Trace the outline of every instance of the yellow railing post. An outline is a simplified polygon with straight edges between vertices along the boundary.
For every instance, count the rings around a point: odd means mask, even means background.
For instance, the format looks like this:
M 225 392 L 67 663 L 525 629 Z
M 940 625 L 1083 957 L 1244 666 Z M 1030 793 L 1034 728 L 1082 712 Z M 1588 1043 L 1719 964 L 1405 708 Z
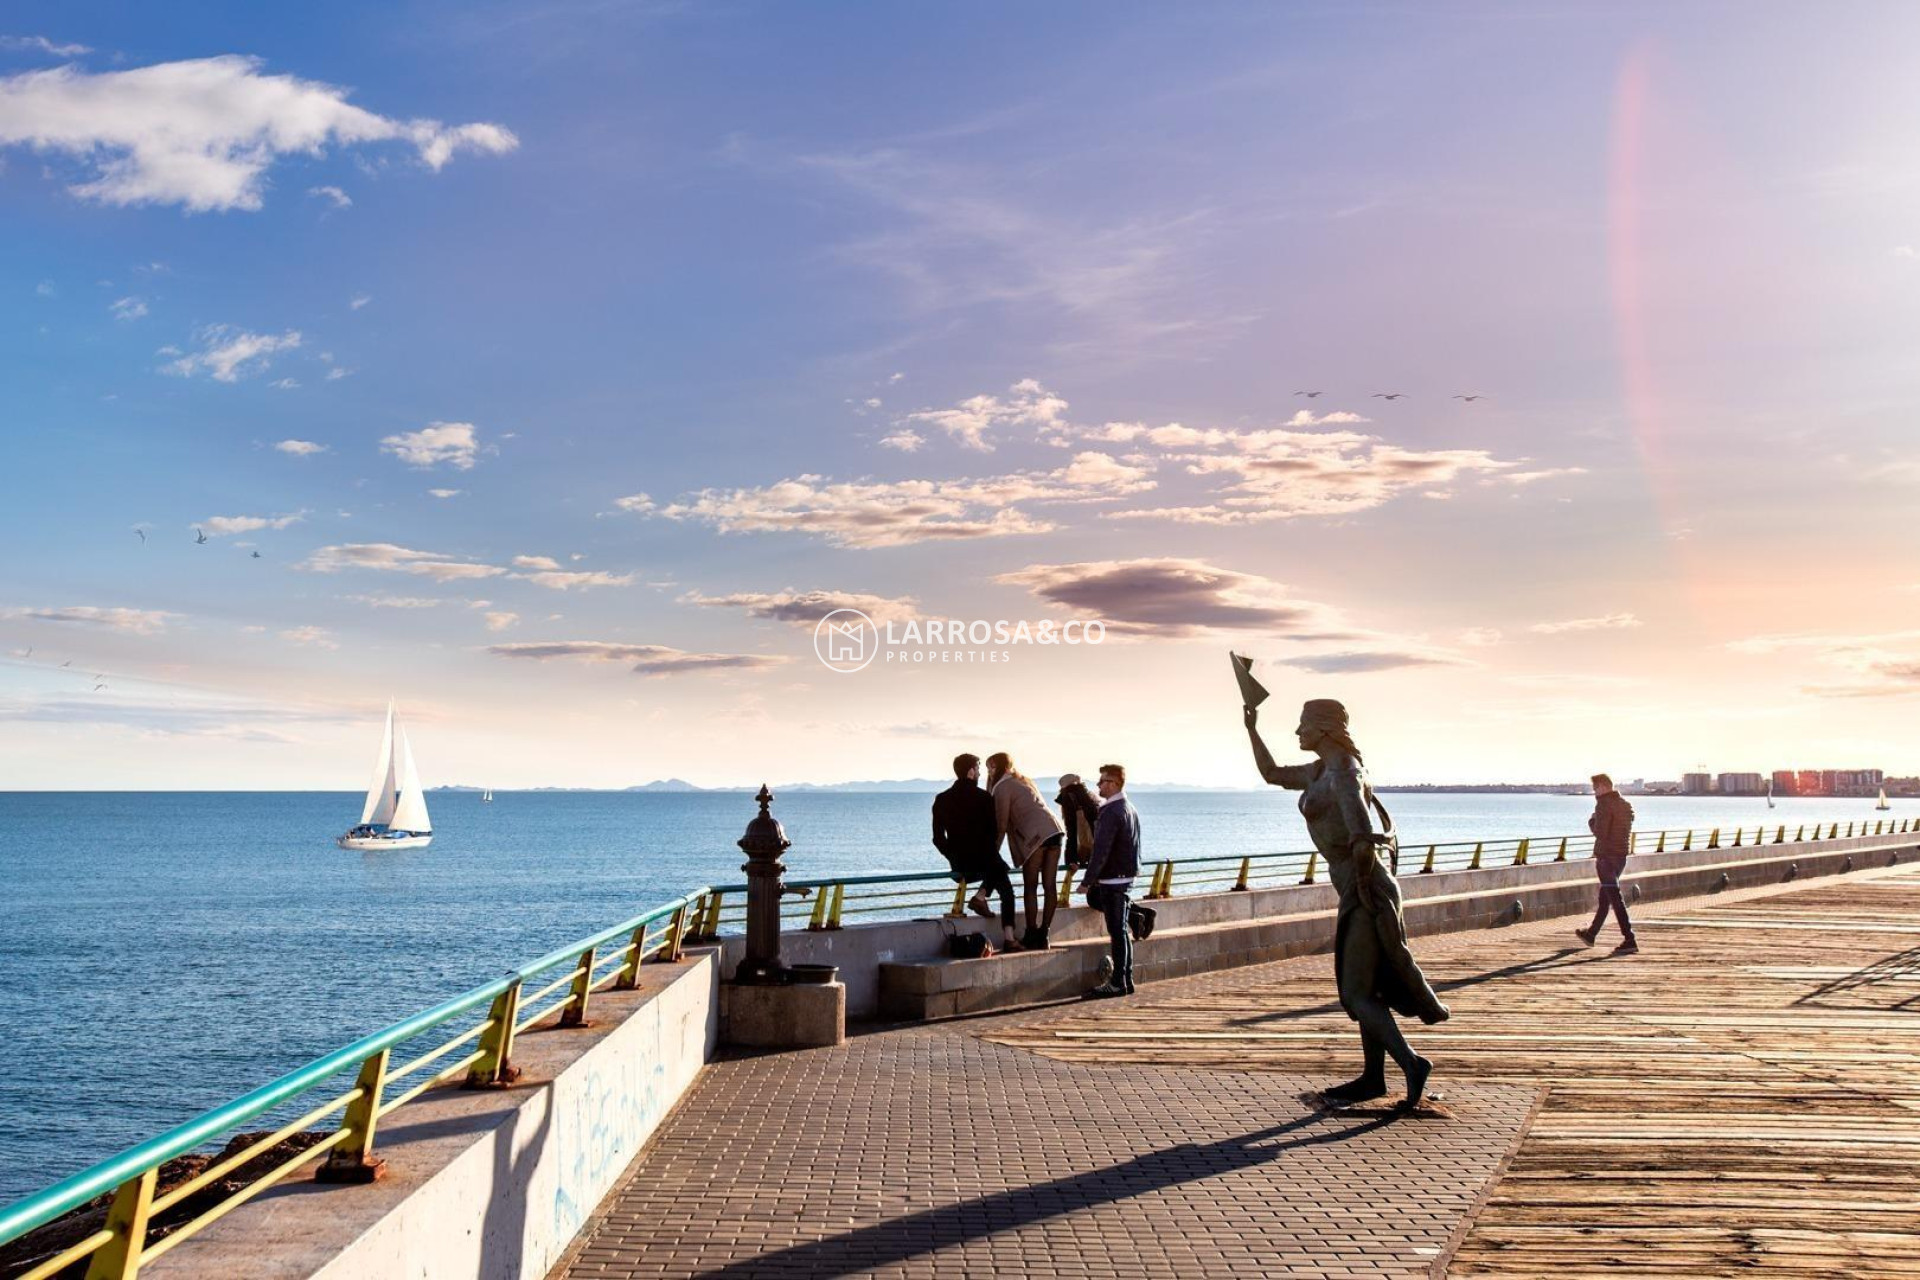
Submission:
M 1713 828 L 1706 847 L 1709 849 L 1716 849 L 1720 847 L 1719 838 L 1719 828 Z
M 1839 828 L 1837 821 L 1830 825 L 1828 836 L 1829 840 L 1838 838 Z
M 966 880 L 960 880 L 956 885 L 955 895 L 952 906 L 948 914 L 953 917 L 964 917 L 966 913 L 966 896 L 967 884 Z
M 1686 834 L 1681 851 L 1689 851 L 1691 848 L 1693 833 L 1690 828 Z
M 1435 868 L 1436 845 L 1430 844 L 1420 874 L 1432 874 Z
M 589 947 L 582 952 L 578 961 L 574 980 L 571 986 L 569 1001 L 563 1006 L 559 1022 L 560 1027 L 584 1027 L 592 1025 L 586 1016 L 592 981 L 592 973 L 595 957 L 595 948 Z
M 686 922 L 689 908 L 684 902 L 674 913 L 671 919 L 669 940 L 664 958 L 670 962 L 678 962 L 683 959 Z
M 1518 866 L 1527 865 L 1530 842 L 1530 838 L 1522 838 L 1517 845 L 1515 857 L 1513 865 Z
M 1072 894 L 1074 867 L 1063 867 L 1061 880 L 1058 890 L 1058 898 L 1063 902 L 1070 902 Z
M 383 1175 L 385 1162 L 371 1155 L 391 1051 L 383 1048 L 363 1061 L 355 1084 L 359 1094 L 343 1114 L 341 1129 L 352 1135 L 331 1151 L 314 1175 L 317 1182 L 360 1184 L 372 1183 Z
M 1567 860 L 1568 848 L 1569 843 L 1568 838 L 1563 836 L 1560 840 L 1554 861 L 1559 862 L 1563 862 Z
M 1299 883 L 1303 885 L 1311 885 L 1315 883 L 1317 867 L 1317 849 L 1310 852 L 1309 859 L 1304 877 Z
M 621 990 L 634 990 L 637 986 L 640 965 L 644 962 L 645 937 L 647 930 L 647 925 L 643 923 L 636 927 L 631 937 L 629 950 L 615 983 L 615 988 Z
M 1774 842 L 1777 844 L 1785 842 L 1785 831 L 1784 824 L 1779 824 Z
M 1736 827 L 1731 847 L 1737 848 L 1741 847 L 1743 838 L 1743 827 Z
M 1249 891 L 1250 887 L 1251 860 L 1250 856 L 1245 856 L 1242 861 L 1236 882 L 1232 887 L 1233 891 Z
M 809 921 L 806 927 L 807 931 L 820 931 L 825 927 L 826 915 L 831 894 L 829 888 L 818 885 L 814 894 L 814 900 Z
M 496 997 L 490 1009 L 488 1027 L 479 1040 L 480 1057 L 470 1069 L 466 1085 L 470 1088 L 504 1087 L 519 1076 L 521 1070 L 510 1063 L 519 1008 L 520 982 L 516 980 Z
M 113 1194 L 105 1226 L 113 1238 L 93 1254 L 86 1272 L 86 1280 L 135 1280 L 145 1248 L 149 1217 L 157 1179 L 157 1169 L 149 1169 L 118 1186 Z
M 717 938 L 724 894 L 717 891 L 709 895 L 706 915 L 701 934 L 708 939 Z
M 832 899 L 825 928 L 829 930 L 839 930 L 842 926 L 841 922 L 845 893 L 845 883 L 834 884 L 832 891 Z
M 1481 869 L 1481 865 L 1483 848 L 1483 842 L 1476 842 L 1471 861 L 1468 870 L 1475 871 Z
M 1804 841 L 1805 835 L 1805 824 L 1803 823 L 1798 826 L 1795 837 L 1795 842 L 1800 842 Z
M 1655 853 L 1663 853 L 1665 848 L 1666 833 L 1663 829 L 1658 835 Z
M 1854 822 L 1850 821 L 1847 828 L 1847 837 L 1852 838 L 1854 834 Z

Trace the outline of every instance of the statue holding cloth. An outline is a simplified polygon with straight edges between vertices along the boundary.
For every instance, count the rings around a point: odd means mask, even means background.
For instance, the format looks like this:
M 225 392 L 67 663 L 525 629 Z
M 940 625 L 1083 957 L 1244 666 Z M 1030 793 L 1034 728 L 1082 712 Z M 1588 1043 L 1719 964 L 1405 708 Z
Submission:
M 1319 756 L 1313 764 L 1277 765 L 1257 729 L 1257 704 L 1267 693 L 1252 677 L 1247 659 L 1232 655 L 1255 761 L 1266 783 L 1303 792 L 1298 807 L 1339 895 L 1334 950 L 1337 989 L 1343 1008 L 1360 1026 L 1364 1064 L 1361 1076 L 1323 1091 L 1329 1099 L 1353 1103 L 1385 1095 L 1384 1059 L 1390 1055 L 1406 1077 L 1406 1107 L 1420 1102 L 1433 1064 L 1413 1051 L 1394 1018 L 1395 1012 L 1432 1025 L 1450 1016 L 1409 951 L 1394 867 L 1398 853 L 1390 819 L 1368 784 L 1361 754 L 1350 737 L 1347 712 L 1338 700 L 1318 699 L 1305 702 L 1297 732 L 1300 749 Z

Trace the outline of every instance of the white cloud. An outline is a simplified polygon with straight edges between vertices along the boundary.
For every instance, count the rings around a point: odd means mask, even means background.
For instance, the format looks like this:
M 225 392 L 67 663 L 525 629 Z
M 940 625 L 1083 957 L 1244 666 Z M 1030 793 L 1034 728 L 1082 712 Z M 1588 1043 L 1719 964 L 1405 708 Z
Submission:
M 444 582 L 494 577 L 507 573 L 503 567 L 452 558 L 436 553 L 411 549 L 388 543 L 330 545 L 320 548 L 297 567 L 310 571 L 328 573 L 349 569 L 365 569 L 412 574 Z
M 740 593 L 711 597 L 694 591 L 680 597 L 682 602 L 706 607 L 739 609 L 754 617 L 810 628 L 830 613 L 840 609 L 857 609 L 876 621 L 905 620 L 916 616 L 918 602 L 912 597 L 892 598 L 860 593 L 817 590 L 798 592 L 788 590 L 776 593 Z
M 0 36 L 0 50 L 41 53 L 62 58 L 83 56 L 93 51 L 91 47 L 76 43 L 57 43 L 44 36 Z
M 549 557 L 521 555 L 513 558 L 512 562 L 515 568 L 526 570 L 557 570 L 561 568 L 559 562 Z
M 427 469 L 445 462 L 458 470 L 470 470 L 475 464 L 479 448 L 475 427 L 468 423 L 452 423 L 435 421 L 420 430 L 384 437 L 381 442 L 381 450 L 399 458 L 410 466 Z
M 351 299 L 349 305 L 351 310 L 357 311 L 370 304 L 373 300 L 372 296 L 368 295 L 357 295 Z
M 1920 251 L 1911 245 L 1899 245 L 1892 250 L 1892 256 L 1907 259 L 1920 258 Z
M 35 286 L 35 291 L 38 296 L 45 298 L 51 298 L 57 296 L 58 290 L 54 282 L 47 280 L 42 280 Z
M 484 615 L 485 627 L 490 631 L 501 631 L 510 627 L 519 621 L 519 615 L 513 612 L 505 611 L 491 611 Z
M 1053 470 L 955 481 L 831 482 L 810 473 L 758 489 L 704 490 L 658 510 L 660 517 L 709 523 L 723 532 L 784 531 L 819 534 L 838 546 L 868 548 L 905 545 L 928 540 L 960 540 L 1047 532 L 1057 526 L 1018 509 L 1022 503 L 1107 501 L 1153 488 L 1147 469 L 1094 453 L 1082 453 L 1066 466 Z
M 911 453 L 919 450 L 925 443 L 925 438 L 909 429 L 899 429 L 882 438 L 879 442 L 880 446 Z
M 647 676 L 664 676 L 727 669 L 761 669 L 785 664 L 789 659 L 780 656 L 689 652 L 665 646 L 596 641 L 513 642 L 490 646 L 488 652 L 499 656 L 540 661 L 562 659 L 631 663 L 632 673 Z
M 449 488 L 434 488 L 428 490 L 429 495 L 439 499 L 449 499 L 462 494 L 464 490 Z
M 1915 651 L 1920 629 L 1860 634 L 1799 634 L 1755 636 L 1729 643 L 1728 649 L 1746 654 L 1772 654 L 1796 650 L 1810 650 L 1813 661 L 1846 673 L 1850 682 L 1837 685 L 1806 685 L 1801 691 L 1822 698 L 1856 698 L 1902 696 L 1920 693 L 1920 654 Z
M 984 452 L 994 447 L 987 439 L 989 431 L 1012 426 L 1032 426 L 1044 431 L 1064 426 L 1068 401 L 1046 390 L 1037 380 L 1029 378 L 1015 383 L 1010 389 L 1008 399 L 990 395 L 975 395 L 950 409 L 918 411 L 905 416 L 901 421 L 939 427 L 965 447 Z
M 557 569 L 515 574 L 516 578 L 553 590 L 565 591 L 601 587 L 631 585 L 635 578 L 634 573 L 618 574 L 602 571 L 566 571 Z
M 290 377 L 283 377 L 272 382 L 268 385 L 274 389 L 286 390 L 299 388 L 301 384 L 297 379 Z
M 283 630 L 279 632 L 281 638 L 300 645 L 329 649 L 336 649 L 340 646 L 325 629 L 312 625 L 307 625 Z
M 163 367 L 163 372 L 186 378 L 205 371 L 216 381 L 235 383 L 242 377 L 263 371 L 276 354 L 298 348 L 302 341 L 301 333 L 291 330 L 277 336 L 251 333 L 225 325 L 214 325 L 200 330 L 195 336 L 202 350 L 184 355 Z M 170 349 L 163 349 L 161 354 L 171 354 Z
M 322 185 L 308 188 L 307 195 L 328 200 L 334 209 L 343 209 L 352 207 L 353 203 L 352 199 L 342 188 L 332 185 Z
M 304 512 L 273 517 L 255 516 L 214 516 L 208 518 L 199 525 L 211 537 L 229 536 L 266 529 L 281 530 L 302 520 Z
M 655 510 L 656 504 L 647 493 L 637 493 L 616 499 L 614 505 L 620 510 L 635 514 L 645 514 Z
M 1548 635 L 1600 630 L 1629 629 L 1641 627 L 1645 624 L 1631 612 L 1622 612 L 1607 615 L 1532 624 L 1528 629 L 1534 633 Z
M 385 594 L 362 594 L 345 597 L 350 601 L 378 608 L 405 609 L 420 609 L 438 607 L 447 602 L 441 599 L 422 597 L 404 597 Z
M 22 145 L 71 158 L 86 179 L 69 187 L 75 196 L 112 205 L 177 204 L 191 211 L 259 210 L 267 170 L 284 155 L 321 155 L 327 147 L 394 141 L 410 143 L 428 169 L 439 170 L 459 149 L 497 154 L 513 150 L 518 141 L 510 131 L 493 124 L 446 125 L 428 119 L 396 120 L 348 104 L 347 89 L 286 75 L 264 75 L 260 58 L 225 55 L 94 74 L 69 66 L 0 78 L 0 145 Z
M 115 320 L 125 322 L 136 320 L 149 314 L 149 307 L 145 300 L 136 296 L 127 296 L 110 303 L 109 310 Z
M 329 451 L 328 445 L 297 439 L 287 439 L 277 442 L 273 447 L 277 450 L 294 456 L 305 457 Z
M 1498 629 L 1485 627 L 1476 627 L 1463 630 L 1458 637 L 1460 644 L 1470 647 L 1489 647 L 1499 645 L 1504 639 L 1502 632 Z
M 1525 471 L 1508 472 L 1496 478 L 1502 483 L 1518 486 L 1524 486 L 1548 479 L 1587 474 L 1587 468 L 1576 466 L 1556 468 L 1547 468 Z
M 166 611 L 137 609 L 121 607 L 67 606 L 32 608 L 20 607 L 0 609 L 0 617 L 100 627 L 144 635 L 164 630 L 169 620 L 180 615 Z
M 343 367 L 335 367 L 328 370 L 325 376 L 326 381 L 338 380 L 351 376 L 354 371 Z

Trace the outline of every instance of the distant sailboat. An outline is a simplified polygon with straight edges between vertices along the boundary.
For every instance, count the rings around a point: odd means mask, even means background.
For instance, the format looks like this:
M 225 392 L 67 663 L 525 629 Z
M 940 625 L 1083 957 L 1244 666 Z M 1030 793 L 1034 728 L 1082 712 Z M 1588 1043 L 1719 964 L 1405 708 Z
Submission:
M 1876 811 L 1888 811 L 1891 807 L 1884 786 L 1879 789 L 1878 801 L 1875 807 Z
M 1767 806 L 1770 810 L 1775 808 L 1774 795 L 1774 784 L 1770 779 L 1767 785 L 1766 796 Z
M 359 824 L 335 841 L 341 849 L 378 850 L 423 848 L 432 839 L 431 824 L 409 741 L 390 701 L 375 770 Z
M 493 799 L 491 788 L 483 788 L 483 794 L 481 798 L 483 803 L 492 803 Z

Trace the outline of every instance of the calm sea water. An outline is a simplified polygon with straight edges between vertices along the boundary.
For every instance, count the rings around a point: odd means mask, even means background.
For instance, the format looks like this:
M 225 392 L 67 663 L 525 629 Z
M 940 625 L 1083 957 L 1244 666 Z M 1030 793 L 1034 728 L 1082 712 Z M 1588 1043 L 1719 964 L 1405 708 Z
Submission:
M 470 793 L 431 793 L 435 840 L 427 850 L 379 854 L 340 852 L 330 842 L 360 811 L 358 794 L 0 793 L 0 1026 L 6 1029 L 7 1069 L 0 1073 L 0 1203 L 7 1203 L 415 1010 L 496 976 L 500 971 L 702 884 L 738 882 L 742 856 L 733 844 L 756 809 L 747 793 L 499 793 L 489 806 Z M 794 846 L 786 857 L 792 877 L 945 869 L 927 841 L 927 795 L 790 793 L 774 805 Z M 1308 845 L 1291 797 L 1277 792 L 1136 794 L 1150 858 L 1299 850 Z M 1406 844 L 1581 833 L 1592 802 L 1579 796 L 1388 795 Z M 1784 800 L 1770 816 L 1761 800 L 1635 798 L 1642 828 L 1849 820 L 1869 816 L 1869 801 Z M 1896 801 L 1895 818 L 1920 808 Z

